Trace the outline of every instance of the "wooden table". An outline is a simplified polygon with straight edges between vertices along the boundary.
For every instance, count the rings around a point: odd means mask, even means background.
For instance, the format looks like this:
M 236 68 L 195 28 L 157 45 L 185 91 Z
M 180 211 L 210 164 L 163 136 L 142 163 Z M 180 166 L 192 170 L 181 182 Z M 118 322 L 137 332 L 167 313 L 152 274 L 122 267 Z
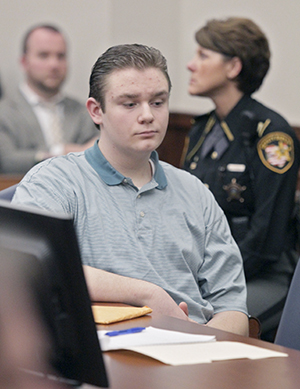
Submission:
M 7 188 L 20 182 L 23 177 L 23 175 L 18 175 L 4 174 L 0 174 L 0 190 L 6 189 Z
M 104 352 L 104 359 L 110 384 L 110 388 L 115 389 L 180 389 L 236 389 L 288 389 L 300 387 L 300 352 L 282 347 L 256 339 L 244 337 L 181 320 L 161 315 L 152 314 L 144 317 L 107 326 L 100 325 L 97 329 L 123 329 L 138 326 L 151 326 L 159 328 L 199 334 L 216 335 L 217 340 L 237 341 L 288 353 L 289 357 L 281 358 L 273 358 L 257 360 L 237 360 L 214 362 L 207 364 L 201 364 L 178 366 L 170 366 L 142 355 L 132 352 L 123 350 Z M 84 389 L 92 388 L 92 386 L 84 385 Z

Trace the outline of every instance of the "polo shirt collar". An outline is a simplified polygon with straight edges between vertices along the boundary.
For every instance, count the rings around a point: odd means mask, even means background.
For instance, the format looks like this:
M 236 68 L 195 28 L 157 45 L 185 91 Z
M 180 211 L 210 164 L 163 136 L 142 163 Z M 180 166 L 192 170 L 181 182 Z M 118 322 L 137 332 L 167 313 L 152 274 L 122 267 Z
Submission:
M 124 176 L 115 169 L 112 166 L 106 159 L 102 153 L 98 146 L 98 141 L 96 141 L 95 144 L 84 152 L 87 161 L 97 173 L 104 182 L 108 185 L 118 185 L 122 183 L 126 177 Z M 153 151 L 150 157 L 155 167 L 154 180 L 158 183 L 157 189 L 164 189 L 167 185 L 167 180 L 165 174 L 161 165 L 160 166 L 158 155 L 156 151 Z

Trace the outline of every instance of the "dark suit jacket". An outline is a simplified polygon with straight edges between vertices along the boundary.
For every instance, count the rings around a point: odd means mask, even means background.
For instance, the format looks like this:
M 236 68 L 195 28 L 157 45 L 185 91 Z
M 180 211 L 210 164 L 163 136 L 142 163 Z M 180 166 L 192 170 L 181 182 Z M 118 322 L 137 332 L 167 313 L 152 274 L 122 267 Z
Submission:
M 30 105 L 19 90 L 14 97 L 1 100 L 0 105 L 0 173 L 21 174 L 25 173 L 37 162 L 35 158 L 38 151 L 47 151 L 47 147 L 38 121 Z M 64 108 L 64 120 L 63 125 L 64 137 L 67 143 L 72 143 L 83 144 L 95 136 L 99 136 L 99 132 L 92 121 L 84 105 L 73 99 L 67 97 L 63 100 Z

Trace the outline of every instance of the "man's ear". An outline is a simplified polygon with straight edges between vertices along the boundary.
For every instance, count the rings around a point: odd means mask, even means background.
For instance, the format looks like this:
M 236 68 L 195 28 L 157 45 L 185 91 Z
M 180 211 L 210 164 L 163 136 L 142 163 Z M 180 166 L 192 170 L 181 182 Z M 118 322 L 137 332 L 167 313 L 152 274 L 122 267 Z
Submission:
M 242 69 L 242 62 L 240 58 L 238 57 L 234 57 L 228 61 L 228 66 L 227 77 L 232 80 L 234 80 L 240 73 Z
M 26 56 L 24 53 L 20 58 L 19 60 L 20 64 L 24 71 L 26 71 L 27 64 L 26 60 Z
M 100 103 L 95 100 L 95 99 L 91 97 L 87 99 L 86 106 L 86 107 L 94 123 L 98 125 L 102 124 L 102 120 L 103 114 L 102 110 L 100 106 Z

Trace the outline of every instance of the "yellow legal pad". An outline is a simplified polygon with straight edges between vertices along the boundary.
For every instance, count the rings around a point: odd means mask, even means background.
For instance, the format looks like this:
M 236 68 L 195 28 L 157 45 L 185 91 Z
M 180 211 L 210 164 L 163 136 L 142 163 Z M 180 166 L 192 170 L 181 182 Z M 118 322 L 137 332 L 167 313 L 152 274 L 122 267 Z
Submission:
M 97 324 L 108 324 L 121 321 L 139 317 L 148 314 L 152 312 L 152 309 L 146 306 L 142 307 L 123 307 L 105 306 L 101 306 L 93 305 L 92 308 L 94 319 Z

